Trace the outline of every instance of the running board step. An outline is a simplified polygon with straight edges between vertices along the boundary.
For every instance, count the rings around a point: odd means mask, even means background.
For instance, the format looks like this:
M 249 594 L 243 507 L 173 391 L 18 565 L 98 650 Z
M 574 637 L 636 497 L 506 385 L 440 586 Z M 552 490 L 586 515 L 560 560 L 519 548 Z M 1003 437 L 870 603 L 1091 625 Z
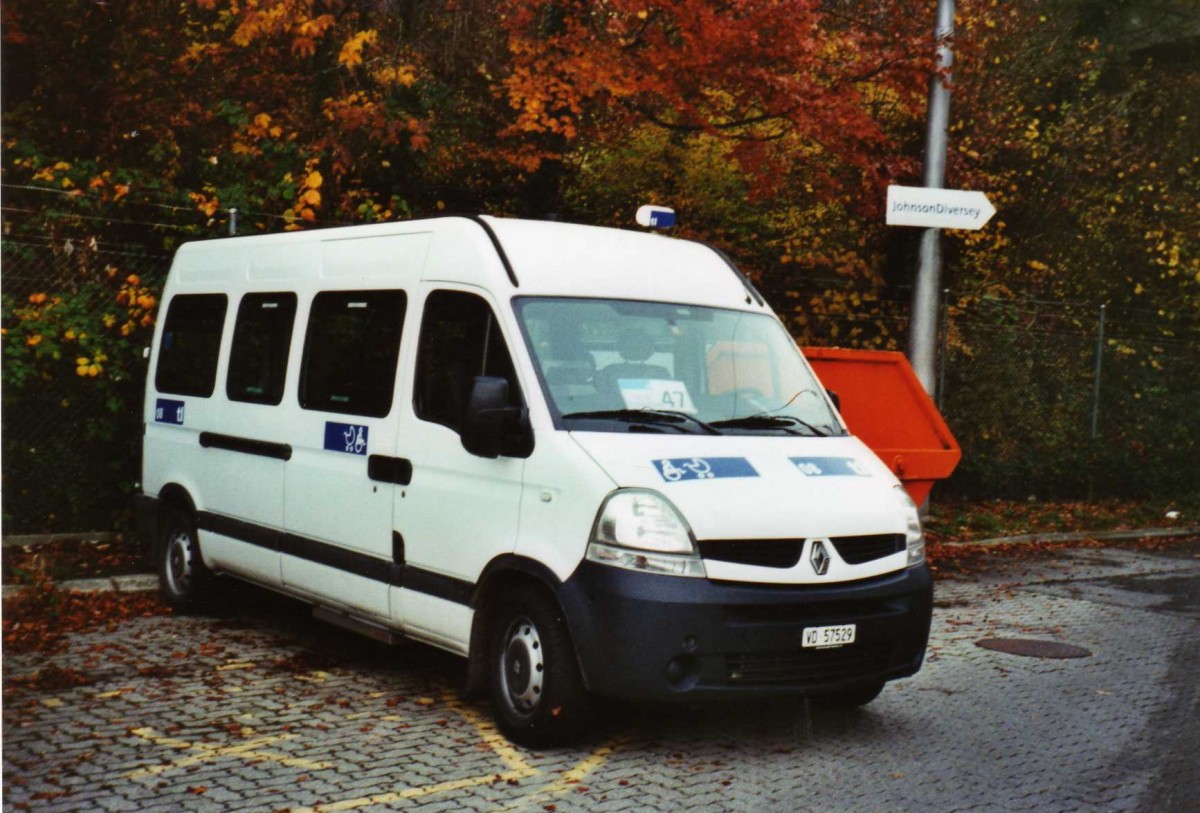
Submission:
M 395 645 L 407 640 L 404 635 L 381 625 L 323 607 L 314 607 L 312 614 L 315 619 L 335 625 L 387 644 Z

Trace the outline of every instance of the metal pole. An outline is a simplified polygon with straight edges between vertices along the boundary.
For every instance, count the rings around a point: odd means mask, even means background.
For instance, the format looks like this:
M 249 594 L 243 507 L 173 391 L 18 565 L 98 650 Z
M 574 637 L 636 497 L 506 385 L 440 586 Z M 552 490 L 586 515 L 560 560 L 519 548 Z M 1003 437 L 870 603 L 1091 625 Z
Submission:
M 938 301 L 942 263 L 940 229 L 926 229 L 922 235 L 911 310 L 909 357 L 917 377 L 930 395 L 936 394 L 935 361 L 937 345 Z M 936 31 L 936 70 L 930 81 L 927 122 L 924 186 L 931 188 L 944 188 L 950 100 L 950 70 L 954 61 L 950 41 L 954 31 L 955 0 L 938 0 Z
M 1105 330 L 1106 306 L 1101 304 L 1095 359 L 1094 386 L 1091 428 L 1091 439 L 1096 440 L 1098 433 L 1098 425 L 1101 385 L 1102 359 Z
M 228 210 L 229 216 L 229 236 L 237 236 L 237 208 L 231 208 Z
M 936 393 L 936 404 L 939 411 L 943 411 L 943 407 L 945 387 L 945 379 L 948 351 L 948 312 L 949 288 L 942 290 L 942 298 L 939 322 L 939 336 L 940 334 L 938 361 L 938 381 Z

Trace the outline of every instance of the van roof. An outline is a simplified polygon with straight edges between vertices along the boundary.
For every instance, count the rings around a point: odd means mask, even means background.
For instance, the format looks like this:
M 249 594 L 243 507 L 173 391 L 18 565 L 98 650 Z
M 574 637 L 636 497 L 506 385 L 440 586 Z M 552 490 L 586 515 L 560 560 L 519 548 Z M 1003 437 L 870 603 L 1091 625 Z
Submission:
M 572 296 L 666 301 L 720 307 L 761 309 L 741 278 L 718 251 L 701 243 L 630 230 L 554 222 L 479 216 L 449 216 L 429 219 L 194 242 L 181 245 L 172 273 L 178 285 L 182 276 L 196 282 L 218 280 L 198 271 L 217 263 L 228 268 L 230 252 L 240 256 L 236 264 L 247 268 L 265 253 L 276 255 L 275 250 L 304 259 L 295 273 L 296 281 L 309 275 L 326 276 L 317 267 L 326 251 L 297 251 L 304 245 L 338 243 L 338 254 L 344 256 L 350 239 L 422 234 L 430 238 L 421 273 L 422 279 L 480 285 L 500 295 Z M 241 275 L 219 275 L 224 281 L 235 282 Z
M 747 290 L 726 260 L 711 247 L 696 242 L 629 230 L 553 222 L 486 217 L 509 259 L 519 283 L 518 292 L 539 295 L 590 296 L 688 302 L 731 307 L 747 305 Z

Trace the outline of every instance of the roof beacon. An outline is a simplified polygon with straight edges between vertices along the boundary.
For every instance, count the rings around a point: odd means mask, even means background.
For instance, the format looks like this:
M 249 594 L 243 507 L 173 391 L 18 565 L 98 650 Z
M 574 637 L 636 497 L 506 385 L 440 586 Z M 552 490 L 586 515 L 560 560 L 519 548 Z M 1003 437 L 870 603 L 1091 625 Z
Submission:
M 644 205 L 638 209 L 635 219 L 639 226 L 654 228 L 669 228 L 675 225 L 676 217 L 673 209 L 667 207 Z

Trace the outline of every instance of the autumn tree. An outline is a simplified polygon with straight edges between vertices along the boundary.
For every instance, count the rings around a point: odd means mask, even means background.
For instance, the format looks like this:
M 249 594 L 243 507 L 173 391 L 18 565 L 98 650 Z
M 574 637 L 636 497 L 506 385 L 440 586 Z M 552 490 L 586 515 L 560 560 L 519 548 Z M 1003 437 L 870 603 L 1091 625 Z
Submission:
M 951 408 L 962 409 L 974 488 L 1082 492 L 1089 489 L 1169 491 L 1200 481 L 1194 464 L 1200 432 L 1194 396 L 1182 382 L 1200 377 L 1200 164 L 1194 149 L 1200 130 L 1200 18 L 1192 4 L 1167 0 L 1029 0 L 971 7 L 960 23 L 963 61 L 956 75 L 950 185 L 987 190 L 1000 212 L 981 233 L 948 233 L 947 283 L 952 290 L 949 346 L 968 377 L 951 381 Z M 1090 435 L 1099 306 L 1107 306 L 1098 438 Z

